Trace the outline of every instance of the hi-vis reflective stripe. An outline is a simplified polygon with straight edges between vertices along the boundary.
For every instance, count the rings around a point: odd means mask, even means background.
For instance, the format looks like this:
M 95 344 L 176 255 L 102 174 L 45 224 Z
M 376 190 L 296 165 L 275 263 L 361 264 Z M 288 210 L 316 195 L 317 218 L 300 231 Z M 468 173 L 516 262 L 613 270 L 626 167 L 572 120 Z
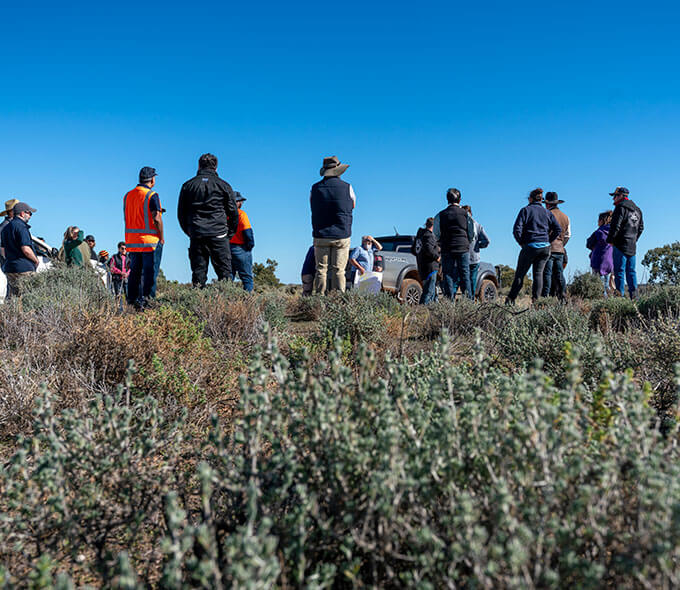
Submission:
M 126 243 L 126 247 L 129 249 L 130 248 L 148 248 L 155 249 L 159 242 L 151 242 L 147 243 Z
M 150 196 L 154 193 L 150 188 L 146 194 L 143 208 L 144 216 L 145 230 L 151 230 L 149 218 L 149 208 L 148 208 Z
M 157 235 L 160 233 L 155 229 L 128 229 L 127 228 L 126 233 L 137 234 L 150 234 Z

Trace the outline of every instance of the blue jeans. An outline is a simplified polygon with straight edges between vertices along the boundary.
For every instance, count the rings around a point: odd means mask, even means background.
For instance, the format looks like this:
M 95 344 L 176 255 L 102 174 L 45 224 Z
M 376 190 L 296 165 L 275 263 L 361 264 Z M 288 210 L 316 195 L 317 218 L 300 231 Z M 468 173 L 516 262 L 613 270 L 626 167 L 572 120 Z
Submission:
M 470 298 L 472 298 L 470 283 L 469 260 L 469 252 L 465 252 L 458 254 L 450 254 L 442 255 L 442 266 L 444 291 L 447 297 L 453 300 L 455 299 L 456 291 L 460 285 L 461 291 Z
M 154 252 L 129 252 L 130 273 L 128 277 L 128 286 L 127 299 L 129 304 L 142 306 L 143 307 L 150 295 L 154 280 Z
M 231 244 L 232 270 L 232 280 L 236 275 L 237 273 L 243 285 L 244 291 L 253 292 L 252 255 L 252 251 L 248 251 L 239 245 Z
M 163 245 L 159 242 L 156 247 L 154 251 L 154 262 L 153 279 L 153 283 L 151 288 L 150 297 L 155 299 L 156 293 L 156 284 L 157 278 L 160 268 L 161 261 L 163 248 Z
M 437 300 L 436 286 L 437 278 L 437 272 L 436 270 L 431 273 L 426 278 L 423 282 L 423 289 L 420 300 L 419 304 L 427 304 Z
M 629 294 L 632 299 L 635 295 L 637 290 L 636 261 L 636 255 L 626 256 L 619 249 L 613 246 L 613 257 L 615 284 L 616 288 L 622 296 L 625 294 L 624 287 L 624 277 L 628 286 Z
M 473 299 L 476 294 L 477 289 L 477 279 L 480 263 L 469 264 L 470 279 L 470 283 L 471 291 L 473 294 Z
M 555 286 L 555 294 L 560 299 L 564 299 L 566 288 L 566 283 L 563 270 L 564 266 L 564 253 L 558 252 L 552 252 L 545 265 L 543 275 L 543 286 L 541 296 L 548 297 L 551 292 L 551 287 Z M 551 284 L 554 279 L 558 283 L 555 285 Z

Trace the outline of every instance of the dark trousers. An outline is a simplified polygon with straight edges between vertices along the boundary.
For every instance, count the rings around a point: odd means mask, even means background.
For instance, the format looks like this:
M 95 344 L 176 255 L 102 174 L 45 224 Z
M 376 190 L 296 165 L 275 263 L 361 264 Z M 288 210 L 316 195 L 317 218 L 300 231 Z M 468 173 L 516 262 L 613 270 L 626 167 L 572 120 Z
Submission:
M 532 299 L 536 300 L 542 292 L 543 286 L 543 274 L 546 263 L 550 255 L 550 245 L 543 248 L 535 248 L 528 246 L 523 246 L 519 255 L 514 278 L 508 298 L 509 302 L 514 302 L 522 287 L 524 278 L 529 269 L 533 267 Z
M 237 272 L 242 283 L 244 290 L 249 292 L 253 292 L 252 255 L 252 250 L 245 250 L 241 245 L 231 244 L 232 270 L 232 279 L 235 278 Z
M 133 304 L 144 305 L 149 297 L 152 289 L 154 278 L 154 252 L 129 252 L 130 272 L 128 278 L 128 288 L 127 299 L 129 304 Z
M 558 252 L 552 252 L 545 265 L 543 275 L 543 286 L 541 296 L 546 297 L 553 294 L 550 289 L 554 287 L 554 295 L 560 299 L 564 299 L 566 288 L 566 283 L 563 270 L 564 268 L 564 253 Z
M 156 294 L 156 286 L 158 273 L 159 273 L 162 256 L 163 249 L 163 245 L 159 242 L 156 247 L 154 251 L 154 258 L 153 283 L 150 295 L 151 298 L 155 298 Z
M 208 265 L 209 261 L 211 262 L 217 275 L 218 280 L 231 280 L 231 253 L 229 239 L 226 235 L 223 237 L 212 236 L 206 237 L 192 237 L 190 241 L 189 253 L 189 257 L 192 274 L 192 285 L 200 287 L 204 287 L 207 281 Z
M 457 254 L 442 254 L 441 259 L 442 263 L 443 283 L 445 295 L 454 301 L 459 285 L 462 292 L 470 298 L 473 297 L 470 286 L 469 251 Z
M 122 294 L 125 295 L 127 294 L 127 281 L 121 278 L 114 276 L 111 281 L 113 292 L 116 297 Z

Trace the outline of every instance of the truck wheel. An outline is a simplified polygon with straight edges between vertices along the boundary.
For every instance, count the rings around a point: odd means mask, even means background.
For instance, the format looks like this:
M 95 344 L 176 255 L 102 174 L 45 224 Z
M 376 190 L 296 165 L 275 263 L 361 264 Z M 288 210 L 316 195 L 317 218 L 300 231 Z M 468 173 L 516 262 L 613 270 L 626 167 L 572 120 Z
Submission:
M 488 302 L 492 301 L 496 299 L 498 295 L 497 288 L 495 284 L 492 280 L 486 279 L 482 281 L 479 294 L 481 302 Z
M 422 288 L 419 282 L 414 279 L 405 279 L 402 283 L 400 291 L 400 300 L 407 305 L 415 305 L 419 304 L 420 299 L 422 292 Z

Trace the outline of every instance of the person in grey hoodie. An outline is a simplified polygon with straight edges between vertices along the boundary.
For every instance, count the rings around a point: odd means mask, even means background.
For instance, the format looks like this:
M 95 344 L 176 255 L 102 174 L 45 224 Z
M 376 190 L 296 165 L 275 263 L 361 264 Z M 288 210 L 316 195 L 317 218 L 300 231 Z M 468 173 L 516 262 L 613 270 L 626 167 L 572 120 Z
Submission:
M 472 218 L 472 211 L 469 205 L 462 206 L 468 213 L 473 222 L 474 230 L 474 234 L 473 238 L 470 242 L 469 256 L 470 282 L 473 295 L 476 294 L 476 288 L 478 272 L 481 259 L 480 250 L 487 247 L 491 243 L 482 225 Z

